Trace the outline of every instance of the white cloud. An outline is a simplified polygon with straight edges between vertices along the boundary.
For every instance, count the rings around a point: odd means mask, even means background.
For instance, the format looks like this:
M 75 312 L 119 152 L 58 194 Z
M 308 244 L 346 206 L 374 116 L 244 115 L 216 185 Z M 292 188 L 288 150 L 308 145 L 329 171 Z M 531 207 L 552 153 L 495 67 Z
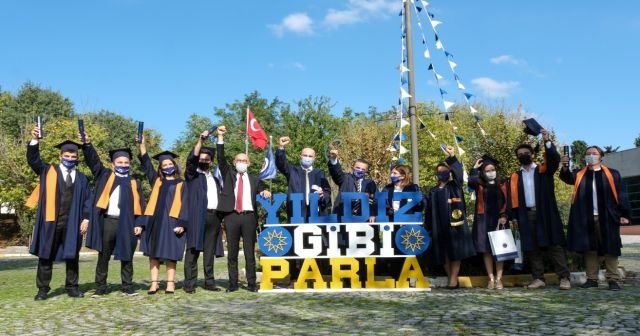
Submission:
M 398 13 L 403 3 L 393 0 L 349 0 L 345 9 L 329 9 L 324 18 L 323 23 L 326 27 L 334 29 L 344 25 L 363 22 L 373 17 L 385 17 L 391 14 Z
M 522 60 L 517 59 L 511 55 L 499 55 L 501 56 L 494 57 L 490 59 L 490 62 L 494 64 L 504 64 L 521 65 L 526 64 L 526 62 Z
M 292 67 L 298 70 L 302 71 L 306 70 L 306 66 L 303 64 L 299 62 L 294 62 L 290 65 L 292 65 Z
M 488 77 L 479 77 L 481 78 L 476 78 L 470 81 L 475 85 L 476 85 L 483 94 L 484 95 L 490 98 L 507 98 L 515 91 L 520 88 L 520 83 L 516 81 L 512 81 L 500 82 Z
M 312 35 L 314 31 L 313 30 L 313 20 L 305 13 L 292 13 L 284 18 L 280 24 L 276 24 L 268 25 L 268 27 L 276 36 L 280 37 L 284 36 L 285 33 L 289 32 L 301 35 Z

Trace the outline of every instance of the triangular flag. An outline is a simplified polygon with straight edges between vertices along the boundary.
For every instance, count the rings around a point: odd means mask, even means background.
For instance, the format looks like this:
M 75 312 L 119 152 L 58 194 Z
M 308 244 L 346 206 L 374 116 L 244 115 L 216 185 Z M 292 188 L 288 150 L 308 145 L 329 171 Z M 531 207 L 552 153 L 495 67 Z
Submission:
M 399 67 L 400 72 L 402 73 L 410 71 L 407 67 L 402 64 L 400 64 Z
M 408 126 L 411 124 L 403 118 L 402 118 L 400 122 L 400 128 L 407 126 Z
M 445 121 L 449 121 L 449 114 L 447 113 L 445 113 L 444 116 Z
M 406 164 L 406 160 L 402 159 L 404 158 L 399 158 L 398 160 L 398 164 L 402 165 Z
M 421 0 L 421 2 L 424 8 L 425 6 L 425 8 L 428 7 L 429 3 L 427 1 L 423 0 Z
M 401 155 L 407 153 L 408 151 L 408 149 L 401 145 L 400 144 L 399 152 Z
M 401 99 L 410 98 L 411 96 L 405 89 L 401 87 L 400 90 L 401 95 Z
M 454 72 L 454 79 L 457 81 L 461 80 L 460 79 L 460 77 L 456 74 Z
M 459 81 L 455 81 L 457 82 L 457 85 L 458 89 L 463 90 L 465 90 L 465 88 L 463 84 Z
M 469 99 L 474 96 L 473 95 L 473 94 L 466 92 L 468 93 L 464 93 L 465 97 L 468 99 Z
M 428 49 L 426 51 L 425 49 L 424 56 L 425 58 L 429 59 L 430 57 L 430 53 Z
M 395 145 L 390 145 L 387 149 L 387 151 L 394 152 L 398 150 L 393 146 Z
M 477 111 L 473 106 L 469 105 L 469 107 L 472 114 L 473 112 L 473 114 L 477 113 Z
M 456 143 L 459 143 L 463 141 L 463 138 L 461 136 L 457 136 L 455 137 Z
M 482 119 L 481 118 L 479 115 L 475 114 L 474 113 L 474 117 L 477 122 L 478 122 Z
M 406 135 L 400 132 L 397 132 L 394 137 L 393 140 L 396 141 L 406 141 L 407 139 Z
M 487 135 L 486 131 L 482 128 L 480 126 L 480 129 L 479 127 L 480 131 L 483 136 L 484 137 L 488 136 Z
M 453 57 L 453 55 L 447 51 L 444 51 L 445 55 L 448 57 Z
M 455 103 L 450 101 L 445 101 L 447 100 L 443 101 L 445 109 L 446 110 L 448 111 Z
M 435 76 L 437 80 L 442 80 L 443 78 L 443 76 L 439 75 L 441 74 L 435 73 Z
M 464 155 L 465 153 L 465 152 L 461 147 L 457 146 L 458 152 L 460 156 Z M 466 179 L 465 181 L 467 181 Z
M 277 173 L 273 152 L 270 144 L 264 160 L 264 163 L 260 172 L 259 177 L 262 180 L 275 178 Z
M 430 63 L 428 67 L 428 70 L 433 70 L 434 68 L 433 69 L 433 64 Z
M 440 90 L 441 95 L 448 94 L 448 92 L 443 89 L 440 88 L 439 90 Z
M 458 65 L 454 62 L 450 60 L 448 61 L 450 62 L 448 62 L 452 70 L 456 68 L 457 66 Z
M 422 8 L 416 5 L 417 6 L 415 6 L 418 12 L 421 12 L 422 10 Z
M 404 77 L 406 76 L 401 76 L 401 83 L 402 85 L 406 85 L 408 82 L 407 78 Z
M 441 41 L 438 40 L 436 43 L 436 48 L 439 49 L 443 49 L 443 45 L 442 45 Z
M 442 23 L 441 21 L 433 20 L 431 20 L 431 24 L 434 29 L 440 24 Z

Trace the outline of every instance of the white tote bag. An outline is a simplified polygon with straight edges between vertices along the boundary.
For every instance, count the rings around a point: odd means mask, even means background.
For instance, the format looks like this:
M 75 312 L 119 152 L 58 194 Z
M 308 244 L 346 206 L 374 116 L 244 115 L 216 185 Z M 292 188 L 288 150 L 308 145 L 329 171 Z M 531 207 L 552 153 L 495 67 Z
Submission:
M 518 250 L 511 229 L 506 229 L 504 225 L 498 225 L 495 231 L 488 232 L 489 239 L 493 256 L 496 261 L 512 260 L 518 258 Z

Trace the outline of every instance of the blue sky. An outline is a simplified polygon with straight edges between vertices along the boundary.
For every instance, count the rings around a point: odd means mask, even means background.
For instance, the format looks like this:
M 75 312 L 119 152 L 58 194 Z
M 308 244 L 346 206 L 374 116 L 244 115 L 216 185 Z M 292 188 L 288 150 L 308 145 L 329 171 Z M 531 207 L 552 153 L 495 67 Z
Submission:
M 222 107 L 256 89 L 268 100 L 277 97 L 288 103 L 310 96 L 329 96 L 336 104 L 334 112 L 339 115 L 346 106 L 363 113 L 372 105 L 383 111 L 395 105 L 399 95 L 400 31 L 399 0 L 214 1 L 118 0 L 92 1 L 55 1 L 3 0 L 0 16 L 3 49 L 0 55 L 0 87 L 15 93 L 26 80 L 57 91 L 74 101 L 77 112 L 93 111 L 103 108 L 134 118 L 162 132 L 168 147 L 183 129 L 190 113 L 212 116 L 213 107 Z M 554 129 L 561 143 L 581 139 L 590 144 L 619 146 L 627 150 L 640 133 L 635 98 L 640 70 L 636 60 L 640 49 L 640 1 L 492 1 L 430 0 L 428 9 L 441 24 L 436 28 L 445 50 L 452 54 L 462 83 L 474 96 L 470 101 L 515 108 L 521 103 L 527 116 L 535 117 L 543 126 Z M 432 74 L 428 69 L 418 27 L 414 25 L 417 100 L 442 102 Z M 425 15 L 420 15 L 432 58 L 442 79 L 450 100 L 463 101 L 442 52 L 434 47 L 434 35 Z

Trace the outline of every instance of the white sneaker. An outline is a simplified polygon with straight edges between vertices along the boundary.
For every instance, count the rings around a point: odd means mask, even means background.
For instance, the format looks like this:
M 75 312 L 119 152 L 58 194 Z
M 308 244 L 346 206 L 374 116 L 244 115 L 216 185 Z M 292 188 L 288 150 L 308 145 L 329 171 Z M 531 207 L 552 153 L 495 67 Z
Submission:
M 560 280 L 559 289 L 562 290 L 567 290 L 571 289 L 571 284 L 569 280 L 570 279 L 564 278 Z
M 530 283 L 527 287 L 529 289 L 540 289 L 545 287 L 546 286 L 545 282 L 539 279 L 535 279 L 534 281 Z

